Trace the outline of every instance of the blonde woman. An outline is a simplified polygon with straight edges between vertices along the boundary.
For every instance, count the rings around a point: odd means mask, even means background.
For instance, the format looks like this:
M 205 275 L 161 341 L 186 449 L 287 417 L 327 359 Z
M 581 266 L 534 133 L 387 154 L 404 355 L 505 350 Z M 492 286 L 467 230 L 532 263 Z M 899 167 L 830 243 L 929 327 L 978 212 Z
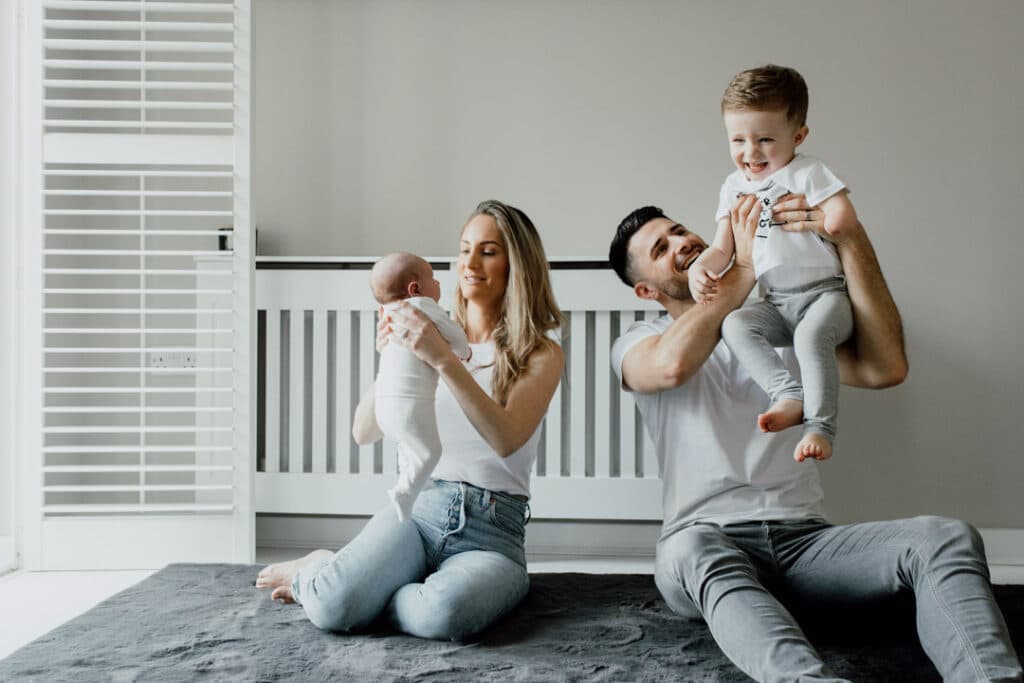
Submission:
M 454 317 L 464 329 L 473 351 L 469 362 L 460 361 L 427 317 L 411 306 L 401 306 L 380 319 L 377 344 L 398 343 L 410 349 L 440 374 L 435 405 L 443 453 L 433 473 L 434 486 L 420 493 L 409 520 L 400 523 L 393 506 L 376 514 L 353 541 L 336 553 L 321 549 L 295 561 L 268 566 L 260 573 L 256 586 L 273 588 L 273 599 L 301 604 L 310 620 L 321 629 L 346 632 L 361 629 L 382 616 L 400 631 L 423 638 L 462 640 L 477 633 L 519 603 L 529 590 L 524 547 L 531 469 L 537 455 L 541 423 L 563 371 L 563 353 L 548 333 L 561 325 L 561 314 L 552 295 L 545 252 L 535 228 L 523 211 L 494 200 L 481 203 L 461 230 Z M 372 386 L 357 407 L 352 435 L 360 445 L 381 439 Z

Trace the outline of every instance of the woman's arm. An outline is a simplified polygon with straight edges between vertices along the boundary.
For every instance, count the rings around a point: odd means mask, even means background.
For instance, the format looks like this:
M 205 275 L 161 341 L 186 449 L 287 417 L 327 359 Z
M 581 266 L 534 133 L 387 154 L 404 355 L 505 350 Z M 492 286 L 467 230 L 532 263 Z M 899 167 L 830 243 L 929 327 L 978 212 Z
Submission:
M 503 458 L 517 452 L 533 435 L 547 411 L 552 397 L 558 386 L 564 368 L 564 356 L 560 347 L 552 343 L 536 350 L 529 357 L 526 368 L 511 388 L 505 405 L 501 406 L 488 395 L 460 362 L 449 363 L 439 368 L 439 372 L 471 423 L 490 446 Z
M 445 381 L 469 420 L 489 445 L 502 457 L 507 457 L 521 448 L 535 431 L 547 411 L 549 402 L 557 387 L 563 370 L 564 360 L 561 348 L 553 343 L 535 350 L 529 358 L 526 369 L 511 388 L 506 404 L 502 406 L 483 390 L 425 315 L 407 304 L 390 311 L 384 323 L 390 336 L 390 343 L 399 343 L 409 348 L 438 372 L 441 379 Z

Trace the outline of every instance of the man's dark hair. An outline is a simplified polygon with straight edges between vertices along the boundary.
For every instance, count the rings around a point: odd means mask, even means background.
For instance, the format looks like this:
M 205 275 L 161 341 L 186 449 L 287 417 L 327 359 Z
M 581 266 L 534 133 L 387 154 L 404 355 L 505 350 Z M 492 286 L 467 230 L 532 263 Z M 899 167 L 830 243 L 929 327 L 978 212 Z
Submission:
M 611 243 L 609 251 L 609 261 L 611 266 L 622 281 L 631 288 L 635 283 L 635 275 L 632 271 L 628 249 L 631 238 L 642 226 L 652 220 L 666 217 L 662 209 L 654 206 L 646 206 L 634 210 L 622 220 Z

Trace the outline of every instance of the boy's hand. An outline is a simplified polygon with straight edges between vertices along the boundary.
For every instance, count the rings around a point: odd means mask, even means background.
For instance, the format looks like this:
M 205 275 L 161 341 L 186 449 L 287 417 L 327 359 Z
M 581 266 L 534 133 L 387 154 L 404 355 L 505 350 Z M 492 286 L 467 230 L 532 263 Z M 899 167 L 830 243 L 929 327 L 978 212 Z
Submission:
M 689 286 L 690 292 L 695 301 L 699 303 L 708 303 L 712 302 L 717 291 L 717 283 L 720 278 L 720 276 L 709 269 L 698 260 L 690 266 L 688 270 Z

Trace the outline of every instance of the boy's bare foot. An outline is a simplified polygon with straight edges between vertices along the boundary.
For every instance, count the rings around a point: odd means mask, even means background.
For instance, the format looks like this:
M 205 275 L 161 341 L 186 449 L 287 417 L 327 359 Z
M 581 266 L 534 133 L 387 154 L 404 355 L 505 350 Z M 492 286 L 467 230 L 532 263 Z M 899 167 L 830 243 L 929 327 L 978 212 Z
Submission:
M 802 462 L 808 458 L 812 458 L 822 461 L 828 459 L 832 454 L 832 445 L 823 435 L 813 432 L 806 433 L 798 444 L 794 452 L 794 459 L 798 462 Z
M 332 557 L 334 553 L 324 549 L 314 551 L 303 557 L 290 561 L 271 564 L 260 571 L 255 584 L 256 588 L 268 588 L 275 589 L 272 598 L 277 599 L 278 590 L 286 586 L 289 598 L 291 594 L 290 586 L 295 575 L 302 569 L 315 562 Z
M 290 584 L 286 586 L 280 586 L 274 589 L 271 595 L 272 600 L 281 602 L 284 604 L 290 604 L 295 602 Z
M 803 419 L 803 401 L 788 399 L 780 399 L 767 411 L 758 416 L 758 426 L 764 432 L 777 432 L 802 423 Z

